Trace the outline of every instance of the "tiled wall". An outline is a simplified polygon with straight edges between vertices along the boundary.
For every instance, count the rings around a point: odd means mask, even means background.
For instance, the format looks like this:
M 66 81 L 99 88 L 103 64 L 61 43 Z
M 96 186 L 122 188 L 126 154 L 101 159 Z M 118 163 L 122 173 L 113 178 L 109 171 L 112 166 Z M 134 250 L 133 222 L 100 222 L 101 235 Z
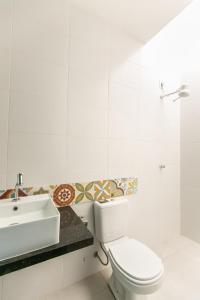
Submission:
M 188 13 L 182 21 L 182 30 L 187 30 L 186 38 L 188 42 L 186 47 L 187 54 L 182 61 L 184 65 L 183 76 L 183 80 L 189 85 L 190 97 L 181 102 L 181 193 L 182 215 L 182 234 L 200 243 L 200 217 L 199 219 L 200 203 L 199 201 L 200 197 L 200 120 L 200 104 L 199 100 L 200 96 L 200 88 L 199 84 L 200 72 L 199 54 L 200 48 L 199 31 L 200 21 L 199 19 L 200 3 L 195 0 Z M 185 43 L 182 39 L 180 47 Z
M 128 196 L 132 195 L 136 192 L 137 188 L 137 178 L 123 178 L 121 179 L 107 180 L 97 181 L 86 183 L 63 184 L 57 185 L 51 185 L 39 187 L 31 187 L 23 188 L 19 189 L 19 196 L 21 197 L 35 195 L 44 194 L 49 193 L 51 196 L 57 206 L 64 206 L 69 205 L 76 204 L 88 201 L 99 201 L 113 198 L 121 196 Z M 15 189 L 9 189 L 7 190 L 0 190 L 0 200 L 15 197 Z
M 172 234 L 179 231 L 179 102 L 160 101 L 159 81 L 165 76 L 167 82 L 176 77 L 172 64 L 171 73 L 167 74 L 162 62 L 172 62 L 162 58 L 168 56 L 165 34 L 161 34 L 145 46 L 127 34 L 96 17 L 69 5 L 67 0 L 0 0 L 0 93 L 1 97 L 0 122 L 0 189 L 14 188 L 16 181 L 16 173 L 24 172 L 24 187 L 45 187 L 52 183 L 56 185 L 63 183 L 87 183 L 107 179 L 137 177 L 140 181 L 138 192 L 133 201 L 131 211 L 135 223 L 130 226 L 131 234 L 151 244 L 170 238 Z M 161 173 L 159 164 L 165 164 L 166 168 Z M 158 71 L 157 65 L 162 69 L 162 77 Z
M 165 72 L 162 62 L 172 62 L 166 59 L 168 48 L 168 38 L 161 32 L 157 38 L 141 49 L 142 45 L 127 34 L 97 18 L 75 8 L 69 8 L 66 0 L 0 0 L 0 99 L 1 103 L 0 116 L 0 189 L 15 187 L 17 172 L 24 172 L 24 187 L 45 187 L 52 183 L 58 184 L 72 182 L 88 183 L 101 179 L 107 179 L 137 177 L 139 181 L 138 192 L 131 199 L 127 216 L 129 222 L 128 235 L 144 242 L 155 249 L 157 245 L 165 242 L 180 232 L 179 172 L 179 102 L 160 101 L 159 80 L 164 79 L 155 66 L 155 62 Z M 8 275 L 0 280 L 0 289 L 3 280 L 2 300 L 28 300 L 39 299 L 38 294 L 42 295 L 54 289 L 63 287 L 99 270 L 101 266 L 93 256 L 96 246 L 31 268 Z M 88 201 L 73 207 L 77 213 L 89 217 L 89 230 L 93 229 L 93 217 L 92 202 Z M 168 81 L 175 77 L 173 65 L 169 64 L 172 71 L 163 77 Z M 165 170 L 160 171 L 159 167 L 161 163 L 166 165 Z
M 52 183 L 59 184 L 63 182 L 87 182 L 97 180 L 101 178 L 120 178 L 137 176 L 137 142 L 139 131 L 139 112 L 141 76 L 141 68 L 136 64 L 135 51 L 141 44 L 109 25 L 104 23 L 99 19 L 69 6 L 66 0 L 51 1 L 15 0 L 2 0 L 0 6 L 1 48 L 0 63 L 1 68 L 0 79 L 1 109 L 1 129 L 0 188 L 12 188 L 16 182 L 16 175 L 19 171 L 24 173 L 24 186 L 42 186 Z

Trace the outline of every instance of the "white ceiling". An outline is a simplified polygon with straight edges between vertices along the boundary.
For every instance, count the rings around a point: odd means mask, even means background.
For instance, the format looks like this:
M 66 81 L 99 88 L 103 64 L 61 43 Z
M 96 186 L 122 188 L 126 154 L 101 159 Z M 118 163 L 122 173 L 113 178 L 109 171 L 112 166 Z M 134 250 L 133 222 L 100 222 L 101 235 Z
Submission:
M 102 17 L 106 20 L 110 22 L 119 26 L 140 40 L 145 42 L 149 40 L 165 26 L 169 22 L 175 17 L 192 1 L 190 0 L 73 0 L 72 2 L 87 11 L 95 14 Z

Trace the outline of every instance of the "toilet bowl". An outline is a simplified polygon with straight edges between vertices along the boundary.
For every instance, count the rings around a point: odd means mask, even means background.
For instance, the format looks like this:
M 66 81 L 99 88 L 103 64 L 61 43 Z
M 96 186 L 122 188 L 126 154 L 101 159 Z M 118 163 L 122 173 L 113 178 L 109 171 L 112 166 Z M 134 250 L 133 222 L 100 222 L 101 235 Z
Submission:
M 153 293 L 159 289 L 163 281 L 164 269 L 161 259 L 148 247 L 144 244 L 136 240 L 126 236 L 127 226 L 127 220 L 126 216 L 127 214 L 128 200 L 122 197 L 113 201 L 104 201 L 103 203 L 95 202 L 94 209 L 95 207 L 95 229 L 96 237 L 103 246 L 108 256 L 112 269 L 112 275 L 109 281 L 109 285 L 112 292 L 117 300 L 145 300 L 148 294 Z
M 162 262 L 155 253 L 151 250 L 145 245 L 133 239 L 126 237 L 125 237 L 113 242 L 104 244 L 104 248 L 106 249 L 112 268 L 113 272 L 112 276 L 109 282 L 109 285 L 114 295 L 117 300 L 141 300 L 146 299 L 146 295 L 153 293 L 159 289 L 162 283 L 163 279 L 164 270 Z

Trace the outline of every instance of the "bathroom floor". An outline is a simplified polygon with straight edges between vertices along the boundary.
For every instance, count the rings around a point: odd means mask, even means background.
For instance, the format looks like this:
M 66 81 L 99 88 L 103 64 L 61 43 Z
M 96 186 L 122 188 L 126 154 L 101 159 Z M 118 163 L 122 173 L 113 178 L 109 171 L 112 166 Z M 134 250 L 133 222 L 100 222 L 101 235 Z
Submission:
M 165 279 L 162 288 L 156 293 L 148 296 L 148 300 L 200 300 L 200 244 L 194 242 L 184 237 L 179 237 L 168 244 L 162 246 L 157 252 L 163 259 L 165 266 Z M 63 290 L 46 297 L 44 300 L 112 300 L 114 299 L 107 285 L 107 281 L 110 275 L 111 270 L 107 267 L 103 272 L 96 274 L 68 287 Z

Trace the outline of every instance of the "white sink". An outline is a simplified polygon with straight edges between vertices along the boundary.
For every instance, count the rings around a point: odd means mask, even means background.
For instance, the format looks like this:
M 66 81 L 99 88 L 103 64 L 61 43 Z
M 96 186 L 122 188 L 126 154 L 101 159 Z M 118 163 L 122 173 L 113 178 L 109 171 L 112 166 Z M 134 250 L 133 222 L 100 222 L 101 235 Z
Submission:
M 51 198 L 47 193 L 42 195 L 24 197 L 16 202 L 12 202 L 12 199 L 2 200 L 0 202 L 0 261 L 46 247 L 59 243 L 60 221 L 60 215 Z

